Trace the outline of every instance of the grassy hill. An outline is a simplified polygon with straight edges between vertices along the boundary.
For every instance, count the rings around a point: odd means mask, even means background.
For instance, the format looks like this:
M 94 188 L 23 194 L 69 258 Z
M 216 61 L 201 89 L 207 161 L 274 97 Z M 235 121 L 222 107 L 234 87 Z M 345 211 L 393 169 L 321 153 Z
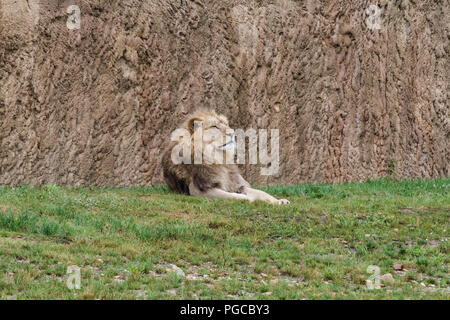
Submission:
M 450 179 L 402 181 L 380 180 L 337 185 L 317 184 L 266 187 L 262 189 L 279 197 L 288 198 L 292 204 L 287 206 L 274 206 L 263 203 L 203 199 L 172 194 L 165 186 L 122 188 L 90 188 L 46 186 L 40 187 L 0 187 L 0 299 L 164 299 L 330 299 L 449 299 L 449 263 Z M 380 289 L 369 290 L 365 281 L 375 274 L 368 272 L 369 265 L 378 266 L 383 279 Z M 70 277 L 67 272 L 69 266 L 80 267 L 81 289 L 71 289 L 65 284 Z

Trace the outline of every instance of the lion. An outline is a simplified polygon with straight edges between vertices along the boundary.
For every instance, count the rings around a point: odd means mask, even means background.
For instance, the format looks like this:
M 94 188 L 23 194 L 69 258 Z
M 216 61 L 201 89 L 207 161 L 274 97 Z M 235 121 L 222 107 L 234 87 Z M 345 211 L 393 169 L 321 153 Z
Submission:
M 211 149 L 217 154 L 226 150 L 235 149 L 235 143 L 233 135 L 228 123 L 228 119 L 225 116 L 217 114 L 214 110 L 200 109 L 192 114 L 182 123 L 180 128 L 190 133 L 188 141 L 177 142 L 172 139 L 162 157 L 163 176 L 170 190 L 179 193 L 193 196 L 206 197 L 216 199 L 227 199 L 246 200 L 252 202 L 258 200 L 278 205 L 289 204 L 289 200 L 285 199 L 278 199 L 265 192 L 251 188 L 250 184 L 242 177 L 236 164 L 218 164 L 211 161 Z M 195 153 L 194 146 L 194 139 L 196 131 L 201 127 L 204 132 L 212 132 L 216 134 L 202 137 L 203 162 L 198 164 L 191 160 L 192 152 L 189 156 L 190 160 L 180 163 L 174 163 L 173 158 L 174 148 L 180 144 L 187 144 L 182 146 Z M 218 136 L 222 138 L 220 144 L 213 136 Z

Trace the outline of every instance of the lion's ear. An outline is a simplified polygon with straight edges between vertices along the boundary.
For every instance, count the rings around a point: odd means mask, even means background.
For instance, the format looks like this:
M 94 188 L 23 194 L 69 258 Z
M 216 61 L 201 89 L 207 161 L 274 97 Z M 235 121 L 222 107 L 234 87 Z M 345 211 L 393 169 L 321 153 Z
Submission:
M 204 120 L 201 118 L 196 117 L 198 118 L 193 118 L 188 121 L 188 128 L 191 134 L 197 129 L 196 124 L 198 124 L 198 122 L 202 122 Z

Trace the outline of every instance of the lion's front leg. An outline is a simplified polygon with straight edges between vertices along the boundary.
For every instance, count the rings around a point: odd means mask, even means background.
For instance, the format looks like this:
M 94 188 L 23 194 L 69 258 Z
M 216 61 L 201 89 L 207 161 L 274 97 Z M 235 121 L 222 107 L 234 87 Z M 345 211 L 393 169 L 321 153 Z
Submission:
M 190 194 L 196 196 L 200 196 L 207 197 L 215 199 L 226 199 L 245 200 L 249 200 L 247 196 L 247 195 L 244 194 L 228 192 L 221 189 L 217 188 L 210 189 L 206 191 L 201 191 L 193 185 L 191 184 L 189 188 L 190 190 Z
M 247 196 L 248 195 L 242 194 L 229 192 L 216 188 L 212 189 L 211 189 L 204 193 L 204 195 L 211 198 L 220 199 L 226 199 L 245 200 L 249 200 Z
M 290 204 L 289 200 L 285 199 L 277 199 L 269 194 L 266 193 L 266 192 L 248 187 L 245 187 L 243 193 L 245 193 L 247 196 L 250 202 L 256 201 L 257 200 L 264 201 L 268 202 L 272 204 L 276 204 L 280 205 L 285 204 Z

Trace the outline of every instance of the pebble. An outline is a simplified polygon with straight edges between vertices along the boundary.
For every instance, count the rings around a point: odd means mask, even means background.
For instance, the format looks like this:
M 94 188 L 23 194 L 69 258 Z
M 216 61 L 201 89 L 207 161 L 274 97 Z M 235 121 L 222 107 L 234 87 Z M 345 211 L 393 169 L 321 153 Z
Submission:
M 181 268 L 177 267 L 177 266 L 172 264 L 171 266 L 170 264 L 171 269 L 180 277 L 184 278 L 185 276 L 185 274 Z
M 178 294 L 177 293 L 176 289 L 170 289 L 166 291 L 168 293 L 174 295 Z
M 403 265 L 401 264 L 394 264 L 393 267 L 394 270 L 403 270 Z
M 383 283 L 390 284 L 394 283 L 394 279 L 392 275 L 393 274 L 388 273 L 383 275 L 380 278 L 380 279 Z

